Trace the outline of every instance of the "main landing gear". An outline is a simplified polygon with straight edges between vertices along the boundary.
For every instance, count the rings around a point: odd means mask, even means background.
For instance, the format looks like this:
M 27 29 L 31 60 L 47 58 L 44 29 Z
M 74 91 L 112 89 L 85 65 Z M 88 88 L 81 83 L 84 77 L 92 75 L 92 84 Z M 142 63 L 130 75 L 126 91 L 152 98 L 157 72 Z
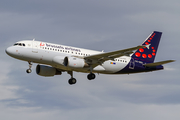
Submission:
M 31 73 L 32 72 L 31 67 L 32 67 L 32 63 L 29 61 L 28 60 L 29 65 L 29 69 L 26 70 L 27 73 Z
M 73 77 L 73 71 L 67 71 L 67 73 L 71 75 L 71 77 L 68 81 L 69 84 L 71 85 L 76 84 L 77 80 L 74 78 Z M 96 79 L 94 78 L 96 77 L 94 73 L 91 73 L 87 75 L 87 78 L 90 80 Z
M 91 73 L 87 75 L 87 78 L 90 80 L 96 79 L 94 78 L 96 77 L 94 73 Z
M 68 71 L 67 73 L 71 75 L 71 77 L 68 82 L 71 86 L 72 85 L 76 83 L 77 82 L 75 78 L 73 78 L 73 71 Z
M 71 77 L 68 81 L 69 84 L 71 85 L 76 84 L 77 80 L 73 77 L 73 71 L 67 71 L 67 73 L 71 75 Z M 90 72 L 87 76 L 88 79 L 91 80 L 95 79 L 95 77 L 96 77 L 94 73 Z M 29 65 L 29 69 L 26 70 L 27 73 L 31 73 L 32 72 L 31 67 L 32 67 L 32 63 L 29 61 L 28 60 Z
M 91 65 L 90 67 L 90 74 L 87 75 L 87 78 L 90 80 L 96 79 L 94 78 L 96 77 L 94 73 L 92 73 L 92 69 L 93 69 Z

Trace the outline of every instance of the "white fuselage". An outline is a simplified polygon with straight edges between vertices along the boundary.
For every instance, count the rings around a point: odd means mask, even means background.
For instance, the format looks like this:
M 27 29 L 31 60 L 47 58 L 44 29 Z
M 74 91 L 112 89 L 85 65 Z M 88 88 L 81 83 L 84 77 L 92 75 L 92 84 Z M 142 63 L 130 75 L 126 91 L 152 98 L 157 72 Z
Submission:
M 76 83 L 76 79 L 73 76 L 73 71 L 80 72 L 88 73 L 87 78 L 89 80 L 93 80 L 97 76 L 93 73 L 112 74 L 128 74 L 155 71 L 165 69 L 162 65 L 173 61 L 175 60 L 170 60 L 155 62 L 154 61 L 158 47 L 162 32 L 154 31 L 150 35 L 142 44 L 134 47 L 108 52 L 103 52 L 74 47 L 44 42 L 32 40 L 26 40 L 20 41 L 16 43 L 12 46 L 7 48 L 6 51 L 7 54 L 19 60 L 28 61 L 29 65 L 29 69 L 26 70 L 27 73 L 31 73 L 32 62 L 35 63 L 39 63 L 36 67 L 36 73 L 41 76 L 50 77 L 56 75 L 60 75 L 64 72 L 66 72 L 72 77 L 67 81 L 71 85 Z M 46 65 L 40 65 L 44 63 Z
M 54 67 L 60 70 L 64 71 L 68 71 L 87 72 L 87 74 L 90 70 L 90 68 L 88 67 L 79 68 L 73 67 L 68 67 L 61 64 L 58 64 L 53 61 L 54 58 L 58 56 L 63 58 L 68 56 L 80 58 L 83 58 L 87 56 L 103 53 L 103 52 L 98 51 L 90 50 L 79 48 L 69 46 L 54 44 L 45 42 L 37 41 L 26 40 L 22 41 L 16 42 L 19 43 L 6 49 L 7 54 L 17 59 L 36 63 L 49 65 Z M 112 74 L 117 72 L 121 70 L 127 66 L 131 59 L 131 57 L 125 56 L 121 56 L 123 57 L 115 58 L 114 62 L 113 60 L 109 60 L 102 63 L 102 64 L 95 67 L 92 72 L 97 73 Z M 73 65 L 76 66 L 76 64 Z

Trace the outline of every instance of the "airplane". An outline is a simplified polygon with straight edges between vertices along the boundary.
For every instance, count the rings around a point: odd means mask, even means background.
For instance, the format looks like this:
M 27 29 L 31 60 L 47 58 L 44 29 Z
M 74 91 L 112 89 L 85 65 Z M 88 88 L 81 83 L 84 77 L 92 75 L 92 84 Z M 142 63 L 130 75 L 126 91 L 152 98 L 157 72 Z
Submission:
M 134 47 L 116 51 L 110 52 L 97 51 L 80 48 L 75 47 L 56 44 L 40 41 L 35 41 L 35 39 L 31 40 L 25 40 L 17 42 L 12 46 L 9 47 L 5 50 L 8 55 L 16 59 L 27 61 L 29 64 L 29 68 L 25 71 L 28 73 L 32 72 L 31 68 L 33 63 L 39 63 L 36 67 L 36 73 L 41 76 L 48 77 L 56 75 L 60 75 L 64 72 L 67 72 L 72 77 L 67 81 L 71 86 L 77 82 L 73 75 L 73 71 L 79 72 L 88 73 L 87 78 L 92 81 L 96 77 L 95 73 L 102 74 L 128 74 L 155 71 L 165 69 L 162 65 L 167 63 L 174 62 L 174 60 L 169 60 L 158 62 L 153 62 L 156 56 L 159 43 L 161 38 L 162 32 L 154 31 L 147 38 L 141 45 Z

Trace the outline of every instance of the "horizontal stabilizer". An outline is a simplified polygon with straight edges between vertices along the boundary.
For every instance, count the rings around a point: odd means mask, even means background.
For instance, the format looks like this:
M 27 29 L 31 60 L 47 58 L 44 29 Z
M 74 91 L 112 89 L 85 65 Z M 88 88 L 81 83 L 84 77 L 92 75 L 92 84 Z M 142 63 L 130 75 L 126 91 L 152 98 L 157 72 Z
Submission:
M 174 62 L 176 60 L 168 60 L 164 61 L 152 63 L 145 64 L 144 66 L 149 67 L 153 67 L 164 64 L 171 63 L 169 62 Z

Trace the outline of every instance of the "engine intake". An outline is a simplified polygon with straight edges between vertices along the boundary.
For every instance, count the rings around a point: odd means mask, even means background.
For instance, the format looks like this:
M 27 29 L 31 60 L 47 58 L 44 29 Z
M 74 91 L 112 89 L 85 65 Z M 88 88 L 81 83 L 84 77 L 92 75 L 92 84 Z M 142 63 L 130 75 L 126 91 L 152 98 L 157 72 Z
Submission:
M 50 77 L 56 75 L 61 75 L 62 73 L 62 72 L 57 70 L 56 68 L 48 66 L 42 65 L 37 65 L 36 68 L 36 73 L 41 76 Z

